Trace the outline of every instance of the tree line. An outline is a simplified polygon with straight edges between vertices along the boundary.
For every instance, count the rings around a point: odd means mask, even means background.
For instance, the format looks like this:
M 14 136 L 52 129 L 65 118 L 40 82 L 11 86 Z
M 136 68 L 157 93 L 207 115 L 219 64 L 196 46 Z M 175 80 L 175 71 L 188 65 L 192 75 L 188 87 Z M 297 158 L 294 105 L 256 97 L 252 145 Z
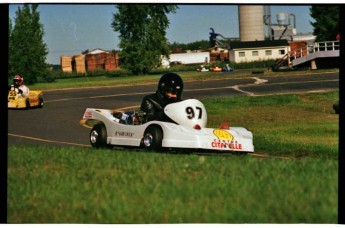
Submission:
M 8 69 L 10 79 L 18 74 L 24 77 L 24 83 L 31 84 L 37 82 L 38 78 L 45 78 L 48 74 L 48 66 L 46 63 L 46 56 L 48 53 L 48 49 L 43 40 L 44 34 L 44 30 L 43 26 L 40 22 L 40 15 L 38 11 L 38 5 L 36 4 L 30 5 L 26 4 L 21 8 L 19 6 L 15 16 L 15 22 L 14 27 L 11 20 L 9 20 L 9 51 L 8 60 L 9 64 Z
M 210 42 L 207 40 L 196 41 L 188 44 L 175 43 L 169 43 L 166 37 L 166 30 L 169 26 L 168 14 L 175 13 L 178 9 L 178 5 L 170 4 L 114 4 L 118 11 L 113 16 L 111 23 L 113 30 L 119 32 L 120 43 L 121 67 L 135 74 L 146 74 L 153 70 L 154 67 L 160 65 L 160 56 L 164 55 L 168 57 L 171 51 L 176 52 L 186 50 L 197 50 L 210 48 Z M 32 84 L 36 82 L 41 78 L 45 79 L 49 77 L 48 65 L 46 62 L 46 57 L 49 51 L 43 39 L 44 35 L 44 28 L 40 21 L 40 14 L 38 10 L 38 4 L 25 4 L 17 9 L 14 21 L 9 20 L 9 72 L 8 79 L 11 80 L 16 73 L 25 77 L 25 83 Z M 326 41 L 335 40 L 336 35 L 339 34 L 340 10 L 340 5 L 312 5 L 310 9 L 310 15 L 315 21 L 311 23 L 314 28 L 313 34 L 317 36 L 316 41 Z

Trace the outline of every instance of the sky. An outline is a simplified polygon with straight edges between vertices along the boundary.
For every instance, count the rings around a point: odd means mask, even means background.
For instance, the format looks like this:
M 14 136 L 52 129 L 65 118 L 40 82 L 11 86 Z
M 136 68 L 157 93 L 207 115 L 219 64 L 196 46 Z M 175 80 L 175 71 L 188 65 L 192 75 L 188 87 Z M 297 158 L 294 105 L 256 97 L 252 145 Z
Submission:
M 116 7 L 112 4 L 87 4 L 83 3 L 75 4 L 59 4 L 41 3 L 38 8 L 40 15 L 40 21 L 43 26 L 45 35 L 44 40 L 48 48 L 47 63 L 54 64 L 60 64 L 60 56 L 64 55 L 68 56 L 77 55 L 86 50 L 92 50 L 98 48 L 106 50 L 119 50 L 119 33 L 115 32 L 111 26 L 113 19 L 113 14 L 117 12 Z M 225 37 L 239 37 L 238 12 L 238 5 L 232 4 L 220 4 L 216 5 L 208 4 L 184 4 L 179 6 L 175 14 L 168 14 L 170 24 L 167 30 L 167 38 L 170 43 L 189 43 L 202 40 L 208 40 L 211 27 L 215 32 L 221 34 Z M 272 23 L 276 23 L 276 15 L 281 12 L 294 14 L 296 17 L 296 27 L 297 33 L 310 33 L 314 30 L 310 22 L 314 20 L 310 15 L 310 5 L 302 5 L 271 5 Z M 9 5 L 9 18 L 14 21 L 16 10 L 17 12 L 19 5 L 13 3 Z

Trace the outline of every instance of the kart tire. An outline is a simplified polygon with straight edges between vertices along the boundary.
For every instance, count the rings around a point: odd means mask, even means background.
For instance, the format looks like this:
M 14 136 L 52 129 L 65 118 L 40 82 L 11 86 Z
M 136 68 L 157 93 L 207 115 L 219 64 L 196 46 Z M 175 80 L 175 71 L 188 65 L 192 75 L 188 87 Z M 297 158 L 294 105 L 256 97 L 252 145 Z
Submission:
M 338 100 L 334 102 L 333 105 L 333 109 L 335 112 L 335 114 L 339 114 L 339 100 Z
M 157 151 L 162 149 L 163 132 L 162 132 L 161 128 L 160 128 L 156 126 L 149 126 L 145 131 L 142 142 L 142 146 L 146 149 L 148 150 L 152 150 Z
M 40 97 L 39 99 L 39 103 L 38 107 L 41 108 L 43 108 L 43 98 Z
M 25 109 L 27 110 L 30 109 L 30 103 L 29 99 L 26 99 L 25 103 L 26 103 Z
M 107 147 L 107 132 L 104 124 L 96 124 L 92 129 L 90 132 L 90 142 L 92 147 L 95 148 L 103 148 Z

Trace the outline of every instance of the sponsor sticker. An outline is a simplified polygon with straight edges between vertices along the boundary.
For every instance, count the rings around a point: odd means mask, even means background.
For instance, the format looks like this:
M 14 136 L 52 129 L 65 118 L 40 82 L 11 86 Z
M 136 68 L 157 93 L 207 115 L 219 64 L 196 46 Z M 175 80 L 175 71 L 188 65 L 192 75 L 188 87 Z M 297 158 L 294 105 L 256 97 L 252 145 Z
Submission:
M 237 142 L 238 141 L 234 140 L 234 136 L 230 133 L 224 130 L 220 129 L 215 129 L 213 132 L 215 136 L 217 136 L 218 139 L 216 139 L 212 142 L 211 143 L 212 148 L 223 148 L 233 150 L 242 150 L 242 144 Z
M 233 135 L 228 132 L 224 130 L 219 129 L 215 129 L 213 132 L 215 136 L 216 135 L 218 139 L 223 140 L 232 140 L 234 139 Z
M 116 131 L 115 134 L 115 136 L 120 136 L 129 137 L 133 137 L 134 133 L 130 132 L 120 132 Z
M 242 144 L 241 144 L 236 141 L 219 140 L 214 140 L 211 144 L 212 148 L 226 148 L 232 150 L 242 150 Z
M 85 119 L 92 118 L 93 117 L 92 112 L 85 112 L 83 118 L 87 118 Z

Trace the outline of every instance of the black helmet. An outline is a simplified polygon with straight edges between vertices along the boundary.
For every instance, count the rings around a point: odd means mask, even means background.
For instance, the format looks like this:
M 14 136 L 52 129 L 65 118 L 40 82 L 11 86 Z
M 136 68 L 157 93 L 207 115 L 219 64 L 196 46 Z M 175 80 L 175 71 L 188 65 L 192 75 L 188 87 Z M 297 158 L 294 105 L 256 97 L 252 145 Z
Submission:
M 158 91 L 165 99 L 172 100 L 180 100 L 183 89 L 183 81 L 181 77 L 177 74 L 173 73 L 165 73 L 160 79 L 158 85 Z M 177 96 L 169 96 L 169 94 L 172 94 Z

